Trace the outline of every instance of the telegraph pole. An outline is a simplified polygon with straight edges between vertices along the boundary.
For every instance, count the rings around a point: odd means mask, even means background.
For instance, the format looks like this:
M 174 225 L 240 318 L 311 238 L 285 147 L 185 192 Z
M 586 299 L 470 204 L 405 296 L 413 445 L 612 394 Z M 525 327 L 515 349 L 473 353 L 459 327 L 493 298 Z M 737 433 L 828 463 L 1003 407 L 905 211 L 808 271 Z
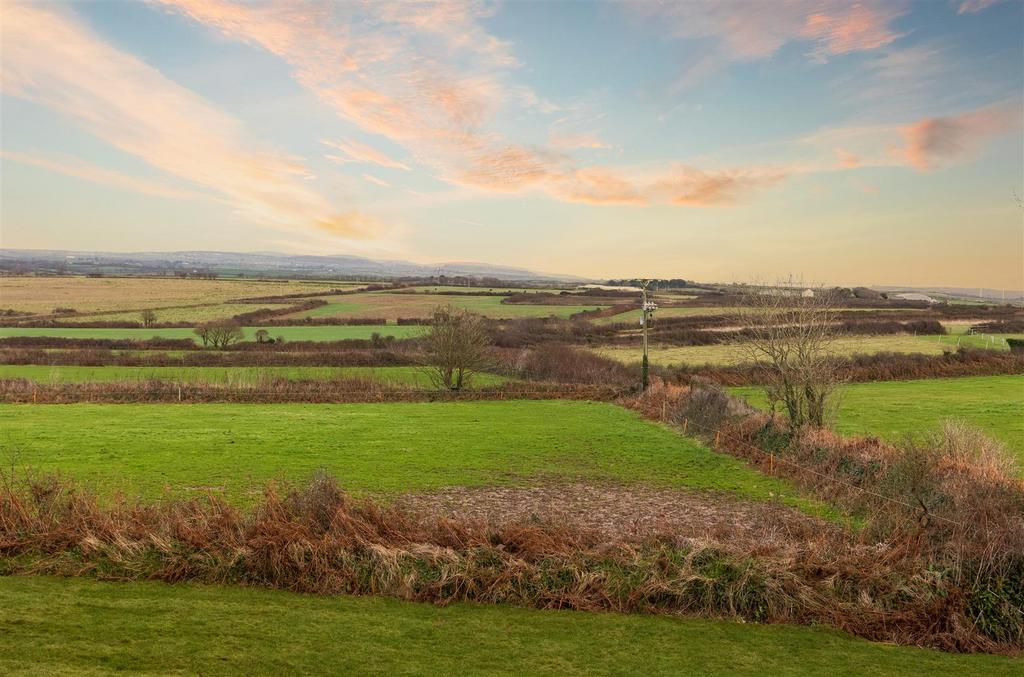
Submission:
M 648 335 L 648 326 L 650 321 L 650 317 L 657 308 L 656 304 L 652 302 L 648 302 L 647 290 L 651 280 L 641 280 L 642 300 L 642 314 L 640 322 L 642 328 L 643 338 L 642 381 L 642 391 L 646 391 L 649 385 Z

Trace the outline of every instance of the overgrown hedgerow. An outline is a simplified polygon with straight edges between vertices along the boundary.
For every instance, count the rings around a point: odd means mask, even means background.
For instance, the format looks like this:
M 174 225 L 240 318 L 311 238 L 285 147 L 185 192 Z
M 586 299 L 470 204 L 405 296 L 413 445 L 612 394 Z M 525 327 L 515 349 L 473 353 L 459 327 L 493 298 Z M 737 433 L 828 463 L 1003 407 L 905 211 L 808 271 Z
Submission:
M 860 545 L 825 527 L 786 547 L 752 543 L 718 543 L 662 537 L 635 543 L 605 541 L 593 532 L 536 520 L 498 523 L 421 516 L 346 495 L 329 476 L 319 475 L 304 487 L 281 491 L 270 485 L 259 505 L 245 512 L 214 498 L 137 503 L 121 498 L 103 504 L 82 489 L 52 478 L 13 480 L 6 476 L 0 488 L 0 574 L 37 573 L 92 576 L 105 579 L 253 585 L 324 594 L 375 594 L 442 604 L 458 601 L 505 603 L 535 607 L 728 617 L 761 622 L 826 623 L 868 638 L 965 651 L 1014 651 L 1015 644 L 997 631 L 973 624 L 967 614 L 992 602 L 977 596 L 964 600 L 949 575 L 912 567 L 895 544 Z

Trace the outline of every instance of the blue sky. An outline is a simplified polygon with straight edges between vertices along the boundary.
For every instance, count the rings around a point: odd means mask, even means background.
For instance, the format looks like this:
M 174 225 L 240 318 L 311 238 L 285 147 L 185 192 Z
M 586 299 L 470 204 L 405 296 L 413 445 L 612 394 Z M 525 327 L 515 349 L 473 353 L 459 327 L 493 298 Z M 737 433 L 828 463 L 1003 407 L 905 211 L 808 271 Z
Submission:
M 353 254 L 428 261 L 474 260 L 597 277 L 655 275 L 726 281 L 796 275 L 813 282 L 1024 287 L 1024 213 L 1014 195 L 1024 195 L 1024 141 L 1021 129 L 1024 65 L 1024 4 L 1018 0 L 937 0 L 920 3 L 818 0 L 699 3 L 246 3 L 157 0 L 153 2 L 5 3 L 2 10 L 2 246 L 124 251 L 198 249 Z

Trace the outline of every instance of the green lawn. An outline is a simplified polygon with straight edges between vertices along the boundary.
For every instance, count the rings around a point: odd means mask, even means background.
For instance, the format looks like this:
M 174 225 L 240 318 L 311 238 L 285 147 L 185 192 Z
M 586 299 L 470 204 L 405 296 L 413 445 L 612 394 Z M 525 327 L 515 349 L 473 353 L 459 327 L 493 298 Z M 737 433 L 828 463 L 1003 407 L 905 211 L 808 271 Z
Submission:
M 834 344 L 834 352 L 839 355 L 851 355 L 857 353 L 871 354 L 881 352 L 917 353 L 939 355 L 945 350 L 956 350 L 956 336 L 918 336 L 898 334 L 879 336 L 851 336 L 838 338 Z M 736 342 L 702 346 L 669 346 L 655 345 L 650 347 L 650 362 L 667 366 L 677 364 L 701 365 L 705 364 L 728 365 L 746 361 L 747 357 Z M 640 339 L 638 334 L 635 346 L 617 346 L 594 349 L 599 354 L 628 363 L 641 361 Z
M 307 367 L 303 366 L 261 367 L 165 367 L 81 366 L 17 365 L 0 365 L 0 378 L 23 378 L 42 383 L 66 383 L 142 381 L 157 380 L 179 383 L 205 383 L 249 386 L 279 379 L 326 381 L 348 379 L 368 380 L 398 386 L 430 388 L 433 384 L 428 373 L 420 367 Z M 509 379 L 494 374 L 482 373 L 474 376 L 472 386 L 498 386 Z
M 0 327 L 0 338 L 20 336 L 40 336 L 91 339 L 122 339 L 145 340 L 155 337 L 173 339 L 188 338 L 200 341 L 191 328 L 52 328 Z M 417 325 L 355 326 L 333 325 L 329 326 L 278 326 L 264 327 L 272 338 L 280 336 L 287 341 L 333 341 L 349 339 L 369 339 L 375 333 L 385 336 L 393 336 L 397 338 L 407 338 L 422 332 L 423 328 Z M 255 332 L 261 327 L 244 327 L 245 340 L 254 340 Z
M 365 404 L 144 404 L 0 405 L 0 448 L 16 450 L 13 460 L 0 450 L 0 464 L 28 465 L 38 470 L 57 471 L 106 490 L 153 497 L 166 488 L 179 493 L 197 487 L 221 487 L 231 499 L 244 499 L 271 478 L 304 479 L 321 466 L 337 476 L 343 487 L 358 492 L 396 492 L 434 489 L 454 485 L 534 484 L 545 480 L 609 480 L 728 491 L 761 500 L 778 494 L 791 503 L 808 507 L 784 481 L 761 474 L 728 455 L 715 453 L 699 443 L 614 404 L 549 400 Z
M 212 674 L 249 675 L 292 674 L 481 675 L 762 675 L 793 676 L 926 675 L 985 676 L 1020 675 L 1022 661 L 998 656 L 944 654 L 935 651 L 868 642 L 822 627 L 743 624 L 728 621 L 526 609 L 500 606 L 461 604 L 442 607 L 371 597 L 325 597 L 255 589 L 155 583 L 115 583 L 43 577 L 0 577 L 0 673 L 29 675 L 136 674 Z
M 961 419 L 981 428 L 1003 441 L 1016 454 L 1024 470 L 1024 376 L 1015 375 L 862 383 L 848 385 L 839 390 L 840 406 L 837 429 L 844 434 L 873 434 L 890 439 L 897 439 L 909 433 L 920 433 L 936 429 L 942 420 L 950 418 Z M 764 406 L 764 396 L 760 388 L 731 388 L 734 393 L 748 398 L 753 404 Z
M 329 304 L 299 314 L 298 317 L 354 317 L 377 318 L 392 320 L 399 318 L 427 318 L 438 305 L 450 305 L 493 318 L 546 317 L 550 316 L 563 317 L 604 306 L 588 305 L 556 305 L 504 304 L 502 296 L 481 296 L 408 293 L 369 292 L 339 297 L 323 297 Z

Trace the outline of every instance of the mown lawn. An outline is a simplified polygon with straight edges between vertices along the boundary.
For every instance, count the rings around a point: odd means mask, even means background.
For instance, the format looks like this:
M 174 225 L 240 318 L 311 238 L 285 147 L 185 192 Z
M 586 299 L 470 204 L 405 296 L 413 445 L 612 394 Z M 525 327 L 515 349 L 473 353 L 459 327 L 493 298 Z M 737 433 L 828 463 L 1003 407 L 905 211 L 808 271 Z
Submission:
M 106 490 L 154 498 L 166 489 L 177 493 L 213 486 L 231 499 L 245 501 L 271 478 L 305 479 L 320 467 L 337 476 L 343 487 L 356 492 L 404 492 L 458 485 L 516 485 L 548 480 L 621 481 L 727 491 L 760 500 L 776 495 L 793 504 L 808 507 L 791 486 L 620 407 L 606 403 L 550 400 L 364 404 L 142 404 L 0 405 L 0 463 L 58 472 Z
M 863 641 L 823 627 L 741 624 L 727 621 L 532 609 L 464 604 L 441 607 L 373 597 L 325 597 L 255 589 L 155 583 L 104 583 L 91 580 L 0 576 L 0 673 L 34 675 L 138 673 L 183 674 L 594 675 L 867 675 L 1020 675 L 1021 660 L 985 655 L 955 655 Z
M 318 367 L 296 366 L 264 367 L 178 367 L 78 366 L 22 365 L 0 365 L 0 378 L 23 378 L 42 383 L 133 382 L 155 380 L 178 383 L 203 383 L 242 386 L 252 386 L 283 379 L 294 381 L 310 380 L 325 381 L 352 379 L 367 380 L 391 385 L 430 388 L 434 385 L 427 371 L 422 368 L 409 366 L 389 367 Z M 475 387 L 500 385 L 510 379 L 494 374 L 483 373 L 474 375 L 471 385 Z
M 833 345 L 833 352 L 838 355 L 867 354 L 882 352 L 919 353 L 940 356 L 945 350 L 956 350 L 956 337 L 946 336 L 919 336 L 898 334 L 881 336 L 851 336 L 838 338 Z M 649 355 L 652 363 L 667 366 L 680 364 L 699 365 L 707 364 L 728 365 L 747 361 L 747 355 L 740 344 L 724 343 L 704 346 L 669 346 L 657 345 L 651 346 Z M 594 349 L 597 353 L 626 363 L 639 362 L 641 358 L 641 345 L 638 333 L 636 345 L 632 346 L 617 346 Z
M 278 326 L 264 327 L 272 338 L 282 337 L 287 341 L 334 341 L 352 339 L 369 339 L 375 333 L 385 337 L 407 338 L 422 333 L 423 327 L 416 325 L 357 325 L 351 326 L 333 325 L 329 326 Z M 147 340 L 155 337 L 171 339 L 188 338 L 200 342 L 191 328 L 53 328 L 0 327 L 0 338 L 20 336 L 36 336 L 93 339 L 120 339 Z M 245 341 L 255 340 L 255 332 L 262 327 L 244 327 Z
M 298 317 L 347 317 L 378 318 L 392 320 L 399 318 L 428 318 L 436 306 L 450 305 L 493 318 L 551 317 L 566 317 L 579 312 L 605 306 L 587 305 L 558 305 L 504 304 L 502 296 L 480 296 L 407 293 L 368 292 L 340 297 L 323 297 L 329 304 L 299 314 Z
M 1024 471 L 1024 375 L 1012 375 L 880 382 L 850 384 L 840 389 L 837 430 L 845 434 L 871 434 L 892 440 L 936 430 L 944 419 L 960 419 L 980 428 L 1004 442 L 1020 461 L 1020 466 Z M 765 398 L 762 389 L 751 387 L 729 389 L 735 394 L 745 397 L 756 406 L 764 406 Z

